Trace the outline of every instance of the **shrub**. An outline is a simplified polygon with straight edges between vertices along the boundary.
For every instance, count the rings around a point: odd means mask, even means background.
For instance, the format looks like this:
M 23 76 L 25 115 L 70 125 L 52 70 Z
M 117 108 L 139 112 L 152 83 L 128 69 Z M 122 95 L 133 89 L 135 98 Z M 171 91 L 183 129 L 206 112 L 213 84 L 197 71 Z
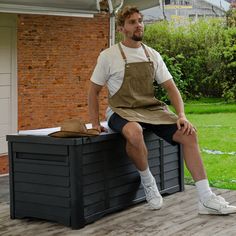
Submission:
M 236 9 L 233 8 L 229 8 L 231 9 L 226 13 L 226 18 L 227 26 L 232 27 L 236 27 Z
M 210 19 L 206 20 L 200 20 L 196 22 L 188 22 L 183 25 L 176 25 L 172 22 L 160 22 L 145 26 L 145 38 L 144 42 L 158 51 L 162 55 L 182 94 L 187 98 L 198 98 L 202 96 L 207 97 L 219 97 L 223 96 L 226 100 L 232 100 L 236 99 L 235 92 L 235 75 L 236 61 L 235 55 L 236 50 L 235 45 L 236 31 L 235 27 L 227 28 L 225 22 L 221 19 Z
M 175 58 L 173 57 L 169 57 L 168 55 L 164 55 L 162 56 L 164 61 L 168 68 L 177 86 L 178 87 L 183 98 L 184 100 L 185 98 L 185 87 L 186 87 L 185 83 L 182 79 L 181 62 L 183 58 L 181 54 L 179 56 L 178 54 Z M 158 82 L 154 82 L 155 94 L 158 99 L 165 102 L 169 104 L 169 100 L 166 91 L 160 87 L 157 83 Z

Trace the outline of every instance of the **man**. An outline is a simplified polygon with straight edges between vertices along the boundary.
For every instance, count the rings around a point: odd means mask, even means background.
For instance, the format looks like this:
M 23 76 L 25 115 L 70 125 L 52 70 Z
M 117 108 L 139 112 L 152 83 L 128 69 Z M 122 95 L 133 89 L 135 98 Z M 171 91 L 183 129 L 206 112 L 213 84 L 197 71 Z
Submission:
M 188 121 L 185 115 L 183 102 L 180 94 L 170 74 L 159 53 L 142 43 L 143 34 L 144 28 L 142 15 L 137 8 L 128 6 L 118 12 L 117 19 L 117 27 L 124 37 L 122 42 L 103 51 L 100 55 L 91 79 L 91 83 L 89 91 L 89 112 L 93 128 L 97 129 L 101 132 L 105 130 L 99 123 L 99 94 L 103 86 L 107 85 L 109 93 L 109 107 L 107 111 L 107 118 L 109 127 L 114 130 L 121 133 L 126 140 L 126 150 L 128 155 L 135 165 L 140 174 L 142 184 L 146 195 L 146 199 L 151 209 L 160 209 L 163 203 L 163 199 L 158 190 L 155 180 L 148 167 L 147 152 L 143 137 L 143 128 L 149 129 L 168 142 L 174 145 L 178 143 L 182 144 L 185 163 L 195 182 L 199 198 L 199 214 L 227 214 L 236 213 L 236 207 L 228 204 L 223 198 L 212 193 L 207 178 L 200 155 L 197 138 L 196 131 L 192 124 Z M 169 111 L 164 103 L 155 98 L 153 84 L 154 78 L 167 92 L 170 100 L 175 109 L 177 115 Z

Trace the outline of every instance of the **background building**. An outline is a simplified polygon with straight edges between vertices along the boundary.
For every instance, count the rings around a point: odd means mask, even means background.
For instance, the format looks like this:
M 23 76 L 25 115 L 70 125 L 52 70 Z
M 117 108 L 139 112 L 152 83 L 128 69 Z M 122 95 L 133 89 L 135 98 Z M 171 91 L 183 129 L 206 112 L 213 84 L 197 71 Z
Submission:
M 166 19 L 168 20 L 175 19 L 177 20 L 182 19 L 191 18 L 196 19 L 200 17 L 220 17 L 224 16 L 226 11 L 228 11 L 230 7 L 230 3 L 228 1 L 220 0 L 168 0 L 164 1 L 160 1 L 160 5 L 153 8 L 149 9 L 143 11 L 145 23 Z

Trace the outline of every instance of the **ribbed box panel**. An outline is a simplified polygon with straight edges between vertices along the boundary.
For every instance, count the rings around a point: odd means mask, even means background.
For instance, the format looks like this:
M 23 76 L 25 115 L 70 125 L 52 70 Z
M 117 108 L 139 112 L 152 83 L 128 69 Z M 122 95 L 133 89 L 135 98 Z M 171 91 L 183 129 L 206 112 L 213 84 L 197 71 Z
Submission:
M 49 137 L 9 135 L 7 138 L 9 145 L 10 171 L 10 196 L 11 218 L 18 218 L 31 217 L 49 220 L 58 222 L 76 229 L 82 227 L 86 224 L 95 221 L 104 215 L 127 207 L 145 200 L 144 192 L 140 183 L 140 178 L 136 169 L 127 156 L 125 150 L 125 140 L 118 134 L 108 134 L 97 137 L 70 139 L 57 139 Z M 183 164 L 181 154 L 180 147 L 170 145 L 152 133 L 145 131 L 144 135 L 149 154 L 148 158 L 150 168 L 155 178 L 159 188 L 162 194 L 169 194 L 183 190 Z

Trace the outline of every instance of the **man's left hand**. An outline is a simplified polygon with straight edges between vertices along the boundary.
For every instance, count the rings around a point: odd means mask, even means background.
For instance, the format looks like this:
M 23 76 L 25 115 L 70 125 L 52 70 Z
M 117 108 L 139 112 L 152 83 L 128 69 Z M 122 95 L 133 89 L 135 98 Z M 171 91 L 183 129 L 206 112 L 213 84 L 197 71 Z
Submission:
M 182 131 L 184 135 L 185 134 L 190 135 L 195 131 L 195 132 L 197 131 L 195 127 L 191 124 L 192 123 L 188 121 L 187 118 L 183 117 L 179 117 L 177 121 L 177 125 L 178 129 Z

